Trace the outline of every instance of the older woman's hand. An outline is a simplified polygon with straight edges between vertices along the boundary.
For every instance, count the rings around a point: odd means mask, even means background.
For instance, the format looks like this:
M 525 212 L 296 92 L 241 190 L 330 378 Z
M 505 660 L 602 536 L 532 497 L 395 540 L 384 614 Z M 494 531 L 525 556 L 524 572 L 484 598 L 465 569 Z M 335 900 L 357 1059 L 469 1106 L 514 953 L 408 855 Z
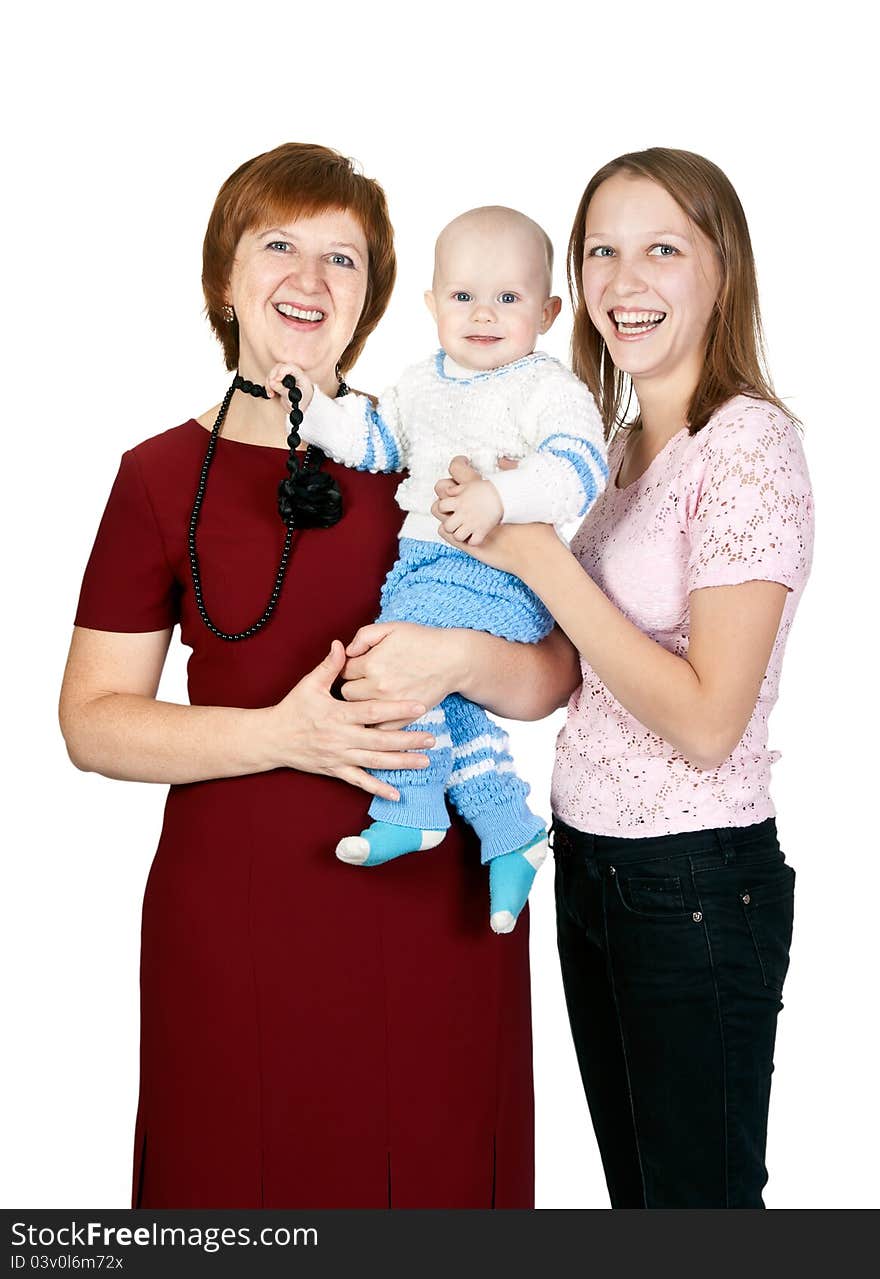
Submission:
M 467 642 L 471 632 L 456 628 L 440 629 L 407 622 L 390 621 L 370 624 L 360 628 L 346 649 L 347 660 L 343 673 L 342 697 L 347 701 L 360 703 L 397 698 L 412 699 L 433 707 L 458 688 L 468 662 Z
M 395 722 L 406 725 L 425 713 L 426 705 L 409 699 L 381 700 L 370 698 L 350 705 L 333 697 L 330 690 L 345 666 L 345 650 L 340 641 L 334 640 L 328 655 L 314 670 L 305 675 L 282 701 L 265 712 L 267 745 L 275 765 L 339 778 L 372 794 L 396 801 L 400 794 L 392 787 L 374 778 L 366 769 L 416 769 L 428 766 L 428 756 L 416 752 L 434 745 L 431 733 L 394 731 L 376 726 Z
M 459 541 L 447 527 L 445 521 L 453 506 L 452 500 L 462 491 L 462 486 L 481 478 L 467 458 L 456 456 L 450 463 L 450 478 L 442 478 L 435 486 L 437 498 L 430 510 L 440 523 L 439 534 L 444 541 L 492 567 L 514 574 L 529 584 L 532 567 L 541 563 L 542 557 L 562 545 L 554 528 L 547 524 L 500 524 L 489 533 L 479 546 Z M 503 459 L 499 463 L 500 469 L 509 469 L 517 464 Z

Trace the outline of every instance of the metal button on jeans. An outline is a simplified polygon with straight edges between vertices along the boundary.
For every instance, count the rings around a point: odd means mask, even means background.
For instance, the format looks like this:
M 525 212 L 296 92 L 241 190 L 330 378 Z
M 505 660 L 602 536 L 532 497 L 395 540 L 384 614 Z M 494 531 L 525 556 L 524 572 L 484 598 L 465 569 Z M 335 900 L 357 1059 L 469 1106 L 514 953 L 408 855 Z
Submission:
M 692 914 L 693 921 L 698 923 L 702 921 L 703 916 L 701 911 L 697 911 Z
M 742 900 L 744 904 L 749 904 L 750 900 L 750 896 L 749 892 L 742 895 Z

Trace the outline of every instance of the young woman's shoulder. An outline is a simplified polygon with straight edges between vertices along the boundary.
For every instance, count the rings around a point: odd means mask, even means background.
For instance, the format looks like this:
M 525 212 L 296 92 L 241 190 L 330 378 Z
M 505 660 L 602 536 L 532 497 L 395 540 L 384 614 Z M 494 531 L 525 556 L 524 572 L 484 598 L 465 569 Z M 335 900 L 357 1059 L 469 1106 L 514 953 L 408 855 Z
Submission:
M 692 541 L 691 587 L 727 584 L 752 576 L 765 577 L 793 587 L 806 581 L 812 556 L 814 513 L 812 491 L 798 428 L 790 416 L 772 402 L 739 394 L 718 408 L 704 427 L 688 440 L 689 461 L 683 472 L 683 504 Z
M 732 397 L 716 409 L 706 424 L 690 441 L 691 464 L 697 471 L 729 472 L 740 480 L 747 476 L 752 483 L 760 476 L 766 480 L 788 476 L 789 483 L 809 487 L 809 477 L 799 427 L 785 411 L 771 401 L 743 394 Z
M 792 417 L 772 401 L 746 394 L 740 394 L 731 397 L 717 408 L 695 438 L 707 449 L 714 450 L 748 445 L 759 447 L 763 441 L 768 446 L 773 442 L 800 442 L 800 431 Z

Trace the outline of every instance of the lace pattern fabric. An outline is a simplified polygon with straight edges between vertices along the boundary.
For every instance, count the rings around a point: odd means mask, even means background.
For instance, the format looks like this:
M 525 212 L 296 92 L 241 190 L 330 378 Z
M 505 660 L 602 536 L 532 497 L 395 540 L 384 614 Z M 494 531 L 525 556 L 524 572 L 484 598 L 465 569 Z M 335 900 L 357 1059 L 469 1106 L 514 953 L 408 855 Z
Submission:
M 754 712 L 740 742 L 728 758 L 715 770 L 701 770 L 627 712 L 582 658 L 583 684 L 570 699 L 566 722 L 558 737 L 552 789 L 553 811 L 571 827 L 597 834 L 637 837 L 757 823 L 775 814 L 769 791 L 770 769 L 779 754 L 768 749 L 768 716 L 776 700 L 785 644 L 811 564 L 814 514 L 809 476 L 797 428 L 775 405 L 739 395 L 723 405 L 694 437 L 685 428 L 672 438 L 641 477 L 623 490 L 615 486 L 626 434 L 621 432 L 610 447 L 608 486 L 588 514 L 572 543 L 572 550 L 591 577 L 631 621 L 670 652 L 685 657 L 690 639 L 689 595 L 692 590 L 755 580 L 775 580 L 789 588 L 780 626 Z

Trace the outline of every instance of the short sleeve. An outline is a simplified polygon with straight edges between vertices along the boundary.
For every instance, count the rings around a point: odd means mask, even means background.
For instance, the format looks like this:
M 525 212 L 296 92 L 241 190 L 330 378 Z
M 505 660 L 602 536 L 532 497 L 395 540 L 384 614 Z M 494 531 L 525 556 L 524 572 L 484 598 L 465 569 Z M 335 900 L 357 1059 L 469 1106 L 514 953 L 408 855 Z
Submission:
M 178 619 L 178 585 L 167 558 L 160 530 L 135 453 L 130 450 L 124 454 L 105 509 L 85 572 L 75 619 L 76 625 L 93 629 L 129 633 L 151 632 L 172 627 Z
M 767 402 L 736 400 L 733 410 L 705 427 L 706 436 L 687 481 L 686 509 L 690 548 L 687 570 L 687 589 L 736 584 L 752 580 L 774 581 L 798 591 L 805 583 L 812 559 L 814 513 L 812 492 L 804 454 L 795 424 L 781 411 Z

